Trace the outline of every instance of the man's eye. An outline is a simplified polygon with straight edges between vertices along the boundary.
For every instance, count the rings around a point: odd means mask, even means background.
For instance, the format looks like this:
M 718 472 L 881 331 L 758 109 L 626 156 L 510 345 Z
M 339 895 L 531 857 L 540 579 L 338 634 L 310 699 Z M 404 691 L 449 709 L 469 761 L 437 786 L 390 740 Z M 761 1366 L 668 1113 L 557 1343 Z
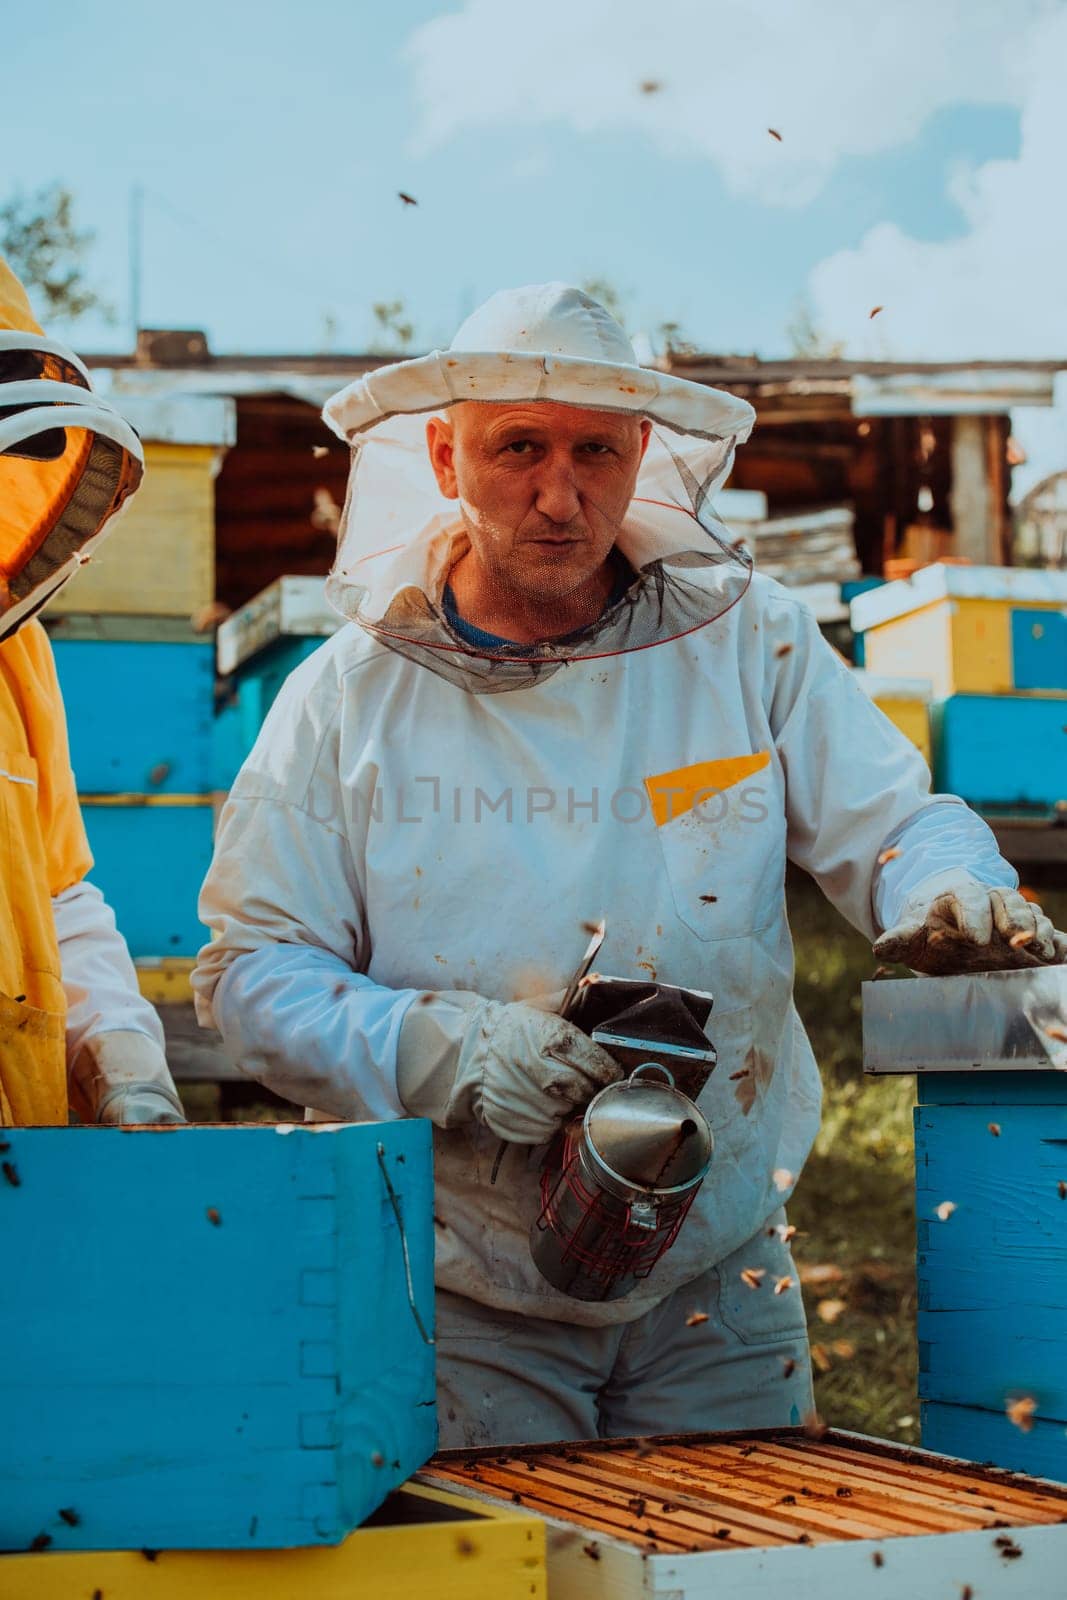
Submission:
M 508 443 L 505 447 L 505 452 L 517 455 L 523 455 L 529 453 L 533 448 L 533 441 L 520 439 Z
M 586 453 L 598 456 L 610 454 L 611 450 L 609 446 L 601 442 L 595 441 L 589 441 L 582 447 Z

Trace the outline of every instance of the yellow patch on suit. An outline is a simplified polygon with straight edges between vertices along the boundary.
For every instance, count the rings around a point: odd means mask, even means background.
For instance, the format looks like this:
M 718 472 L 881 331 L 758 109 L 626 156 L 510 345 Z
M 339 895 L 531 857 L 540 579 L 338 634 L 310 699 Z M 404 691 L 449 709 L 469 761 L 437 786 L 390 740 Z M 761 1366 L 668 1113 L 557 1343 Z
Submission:
M 657 828 L 689 812 L 702 799 L 712 794 L 720 793 L 767 767 L 770 761 L 770 754 L 767 750 L 751 754 L 703 762 L 644 778 L 644 784 L 650 801 L 653 818 Z

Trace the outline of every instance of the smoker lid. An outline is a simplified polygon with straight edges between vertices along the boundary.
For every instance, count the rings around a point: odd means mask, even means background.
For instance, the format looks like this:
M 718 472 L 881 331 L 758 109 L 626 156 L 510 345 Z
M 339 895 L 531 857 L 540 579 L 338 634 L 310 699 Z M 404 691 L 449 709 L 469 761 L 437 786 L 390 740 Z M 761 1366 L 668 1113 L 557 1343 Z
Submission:
M 584 980 L 567 1017 L 590 1035 L 595 1028 L 610 1026 L 612 1030 L 635 1038 L 707 1049 L 708 1041 L 704 1028 L 712 1008 L 712 996 L 706 993 L 648 981 L 630 980 L 593 973 Z
M 711 1157 L 714 1140 L 706 1117 L 690 1099 L 667 1083 L 663 1068 L 638 1068 L 628 1079 L 605 1088 L 591 1102 L 585 1114 L 584 1125 L 588 1146 L 596 1160 L 607 1169 L 607 1174 L 640 1191 L 663 1191 L 691 1187 L 705 1176 Z

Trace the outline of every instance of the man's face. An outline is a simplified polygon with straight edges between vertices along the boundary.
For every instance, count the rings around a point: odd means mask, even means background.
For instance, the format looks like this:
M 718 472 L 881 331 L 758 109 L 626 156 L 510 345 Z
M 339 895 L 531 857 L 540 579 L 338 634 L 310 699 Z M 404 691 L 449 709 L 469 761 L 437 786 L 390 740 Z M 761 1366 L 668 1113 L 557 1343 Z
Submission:
M 427 442 L 439 486 L 446 497 L 458 500 L 473 554 L 491 587 L 498 593 L 513 591 L 528 603 L 564 602 L 603 569 L 630 504 L 651 427 L 646 420 L 551 402 L 508 404 L 467 402 L 453 406 L 447 418 L 432 418 L 427 427 Z

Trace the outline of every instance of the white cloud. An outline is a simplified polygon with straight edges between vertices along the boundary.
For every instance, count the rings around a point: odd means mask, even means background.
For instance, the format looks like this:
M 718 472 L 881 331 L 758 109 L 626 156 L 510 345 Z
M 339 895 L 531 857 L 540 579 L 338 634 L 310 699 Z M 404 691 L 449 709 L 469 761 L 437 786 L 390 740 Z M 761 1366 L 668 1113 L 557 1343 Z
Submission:
M 960 237 L 936 242 L 916 240 L 889 222 L 874 227 L 855 249 L 836 252 L 817 266 L 808 283 L 816 323 L 827 335 L 845 340 L 851 354 L 879 353 L 908 358 L 1067 357 L 1067 180 L 1067 10 L 1061 5 L 1035 18 L 1021 36 L 1021 148 L 1017 160 L 995 160 L 954 178 L 950 192 L 965 216 L 968 230 Z M 869 322 L 869 312 L 876 303 L 886 307 L 874 323 Z
M 462 8 L 421 25 L 407 42 L 420 114 L 415 143 L 424 152 L 471 128 L 562 124 L 581 134 L 639 132 L 666 154 L 707 158 L 720 169 L 731 191 L 769 204 L 799 207 L 818 193 L 842 157 L 888 150 L 915 137 L 933 110 L 954 103 L 1016 103 L 1027 22 L 1045 13 L 1053 0 L 1015 0 L 1011 16 L 998 0 L 729 0 L 547 0 L 528 6 L 496 0 L 467 0 Z M 656 93 L 641 93 L 642 81 L 663 85 Z M 767 134 L 771 126 L 782 134 L 781 144 Z

